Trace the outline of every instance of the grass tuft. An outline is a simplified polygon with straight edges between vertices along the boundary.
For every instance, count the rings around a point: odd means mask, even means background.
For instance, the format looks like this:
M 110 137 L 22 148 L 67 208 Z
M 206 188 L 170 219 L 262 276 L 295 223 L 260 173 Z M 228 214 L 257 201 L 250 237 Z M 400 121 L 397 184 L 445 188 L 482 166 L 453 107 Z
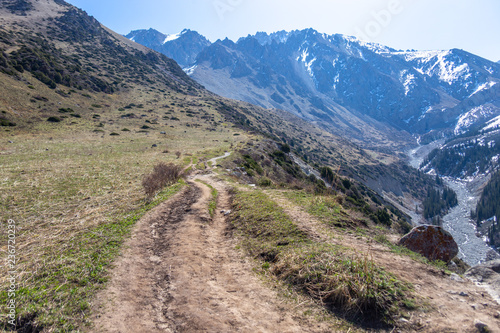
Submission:
M 211 192 L 211 198 L 208 204 L 208 209 L 210 217 L 213 219 L 214 216 L 217 208 L 217 204 L 218 192 L 214 187 L 207 183 L 200 180 L 195 180 L 205 185 L 210 188 Z
M 400 301 L 404 300 L 410 288 L 409 284 L 401 282 L 393 275 L 387 272 L 366 257 L 346 253 L 339 247 L 327 244 L 309 244 L 282 252 L 272 270 L 275 275 L 316 299 L 320 300 L 326 307 L 350 319 L 362 318 L 362 321 L 380 321 L 390 323 L 396 312 L 394 306 Z
M 254 257 L 264 262 L 260 265 L 264 271 L 287 283 L 296 290 L 320 302 L 328 309 L 354 322 L 368 325 L 391 324 L 398 315 L 405 299 L 411 298 L 411 284 L 401 281 L 366 257 L 361 257 L 351 249 L 330 244 L 315 242 L 304 233 L 283 210 L 264 193 L 257 191 L 241 191 L 234 194 L 232 224 L 241 238 L 241 246 Z M 335 201 L 324 202 L 322 197 L 317 197 L 313 207 L 321 213 L 330 215 L 340 208 Z

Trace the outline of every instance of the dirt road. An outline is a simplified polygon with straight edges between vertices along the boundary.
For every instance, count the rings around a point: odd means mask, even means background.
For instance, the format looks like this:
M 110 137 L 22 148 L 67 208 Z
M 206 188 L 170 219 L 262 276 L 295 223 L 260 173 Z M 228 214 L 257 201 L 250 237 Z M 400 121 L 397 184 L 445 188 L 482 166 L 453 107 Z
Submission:
M 291 332 L 323 332 L 328 330 L 321 324 L 310 323 L 308 318 L 294 317 L 294 311 L 280 301 L 274 291 L 264 286 L 263 282 L 252 272 L 252 265 L 236 250 L 234 240 L 227 235 L 227 226 L 224 216 L 220 211 L 229 209 L 229 197 L 224 184 L 217 182 L 209 175 L 198 175 L 188 181 L 189 185 L 180 193 L 151 212 L 138 223 L 113 271 L 110 286 L 98 297 L 94 313 L 99 314 L 94 320 L 93 332 Z M 195 181 L 196 178 L 210 184 L 219 191 L 217 215 L 211 220 L 208 211 L 208 202 L 211 196 L 209 187 Z
M 332 322 L 318 320 L 317 316 L 303 315 L 307 310 L 304 306 L 286 302 L 253 272 L 253 264 L 236 249 L 235 239 L 228 234 L 228 224 L 222 211 L 230 209 L 229 195 L 225 184 L 216 180 L 208 170 L 188 178 L 188 185 L 181 192 L 146 215 L 136 226 L 111 274 L 112 278 L 108 288 L 98 295 L 94 308 L 95 317 L 90 332 L 250 332 L 345 332 Z M 491 332 L 500 332 L 500 321 L 495 316 L 500 307 L 481 289 L 467 281 L 457 282 L 443 275 L 439 270 L 416 262 L 407 257 L 396 255 L 382 245 L 354 235 L 339 234 L 285 199 L 278 191 L 266 191 L 271 198 L 284 208 L 301 229 L 317 242 L 337 243 L 351 247 L 363 255 L 367 255 L 400 278 L 413 283 L 416 293 L 426 299 L 429 309 L 425 312 L 414 312 L 406 321 L 398 323 L 396 332 L 480 332 L 474 327 L 478 320 L 487 324 Z M 212 191 L 197 179 L 212 186 L 219 192 L 216 215 L 211 218 L 207 209 Z M 349 332 L 363 331 L 359 328 L 348 327 Z

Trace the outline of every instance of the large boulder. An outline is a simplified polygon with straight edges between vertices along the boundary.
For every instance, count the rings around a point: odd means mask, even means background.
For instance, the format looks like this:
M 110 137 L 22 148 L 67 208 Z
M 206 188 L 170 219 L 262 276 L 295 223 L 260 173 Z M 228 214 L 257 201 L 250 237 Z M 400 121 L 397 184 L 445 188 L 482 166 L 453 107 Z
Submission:
M 441 227 L 429 225 L 422 225 L 412 229 L 412 230 L 399 241 L 399 244 L 415 252 L 419 253 L 430 260 L 441 260 L 447 263 L 451 261 L 458 253 L 459 251 L 457 243 L 453 239 L 452 235 Z

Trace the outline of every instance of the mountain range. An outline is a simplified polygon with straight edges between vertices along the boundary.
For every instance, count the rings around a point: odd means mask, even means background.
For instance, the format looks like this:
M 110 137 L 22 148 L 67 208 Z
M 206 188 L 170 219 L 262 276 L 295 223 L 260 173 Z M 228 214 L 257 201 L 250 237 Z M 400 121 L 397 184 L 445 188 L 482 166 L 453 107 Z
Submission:
M 339 35 L 327 36 L 311 29 L 249 36 L 235 43 L 226 39 L 212 44 L 193 30 L 171 35 L 139 30 L 125 36 L 115 33 L 90 15 L 62 0 L 0 0 L 0 215 L 8 219 L 0 239 L 9 256 L 8 269 L 0 270 L 0 301 L 7 310 L 0 313 L 1 330 L 25 332 L 124 331 L 233 331 L 247 328 L 257 331 L 413 331 L 430 332 L 477 327 L 476 317 L 484 327 L 497 327 L 498 319 L 491 314 L 500 309 L 480 288 L 449 273 L 448 269 L 460 274 L 486 257 L 482 251 L 468 262 L 456 257 L 448 264 L 432 261 L 396 245 L 401 236 L 413 229 L 410 223 L 428 214 L 426 222 L 437 221 L 456 205 L 457 197 L 433 171 L 456 177 L 474 177 L 478 165 L 482 174 L 495 167 L 499 120 L 496 91 L 498 66 L 462 51 L 430 52 L 427 58 L 414 51 L 399 51 Z M 406 151 L 438 136 L 439 150 L 430 154 L 420 170 L 408 166 Z M 497 186 L 491 186 L 477 216 L 490 215 Z M 442 162 L 442 153 L 464 162 L 463 174 Z M 467 294 L 462 303 L 438 295 L 449 288 L 449 295 Z M 216 95 L 216 88 L 238 100 Z M 451 315 L 444 320 L 440 311 L 444 306 Z M 483 164 L 474 164 L 478 156 L 487 156 Z M 496 223 L 489 223 L 488 233 L 496 232 Z M 459 113 L 458 121 L 442 114 Z M 424 109 L 438 105 L 450 109 Z M 272 283 L 262 285 L 261 275 Z
M 164 54 L 173 59 L 183 68 L 187 67 L 194 63 L 198 54 L 205 48 L 211 44 L 207 39 L 196 32 L 186 29 L 181 32 L 182 33 L 172 35 L 164 34 L 153 29 L 141 30 L 131 31 L 126 37 L 139 44 L 144 45 L 154 50 Z
M 322 126 L 332 133 L 346 135 L 355 141 L 369 146 L 380 145 L 384 136 L 400 143 L 402 132 L 420 136 L 424 141 L 465 131 L 476 124 L 484 124 L 500 113 L 500 65 L 459 49 L 439 51 L 401 51 L 377 44 L 364 42 L 350 36 L 322 34 L 312 29 L 290 31 L 282 31 L 270 34 L 261 32 L 241 38 L 236 43 L 228 39 L 219 40 L 206 47 L 206 39 L 192 31 L 186 42 L 196 41 L 198 56 L 190 55 L 192 63 L 179 59 L 188 74 L 211 91 L 224 96 L 245 101 L 268 108 L 282 109 Z M 144 45 L 159 50 L 159 44 L 147 42 L 160 33 L 151 29 L 132 32 L 127 37 L 145 41 Z M 167 49 L 170 43 L 182 43 L 182 36 L 172 42 L 162 36 L 155 41 L 163 40 L 161 47 Z
M 329 35 L 310 29 L 270 33 L 259 32 L 234 42 L 228 39 L 219 40 L 207 46 L 206 39 L 192 30 L 185 42 L 198 41 L 195 55 L 190 53 L 191 62 L 182 62 L 184 71 L 192 78 L 212 92 L 226 97 L 251 103 L 272 110 L 282 110 L 295 115 L 359 146 L 405 159 L 408 148 L 442 139 L 444 143 L 429 154 L 420 166 L 423 172 L 469 181 L 476 180 L 470 193 L 477 193 L 489 180 L 491 175 L 499 168 L 500 146 L 499 126 L 500 106 L 500 64 L 459 49 L 427 51 L 398 50 L 375 43 L 367 43 L 353 37 L 338 34 Z M 147 39 L 158 32 L 151 29 L 133 32 L 126 37 Z M 369 176 L 365 181 L 373 188 L 384 191 L 379 185 L 383 177 L 373 182 Z M 171 37 L 161 35 L 162 48 L 168 49 Z M 175 41 L 179 44 L 184 40 L 181 35 Z M 144 43 L 145 46 L 158 47 L 158 45 Z

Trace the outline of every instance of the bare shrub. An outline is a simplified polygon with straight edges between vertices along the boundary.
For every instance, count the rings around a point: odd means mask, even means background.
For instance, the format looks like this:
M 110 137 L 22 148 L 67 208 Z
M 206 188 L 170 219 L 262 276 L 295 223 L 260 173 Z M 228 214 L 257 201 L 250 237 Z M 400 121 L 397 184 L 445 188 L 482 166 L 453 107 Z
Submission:
M 168 163 L 160 162 L 154 167 L 153 172 L 145 176 L 142 182 L 143 187 L 147 196 L 151 197 L 157 192 L 166 186 L 170 185 L 174 183 L 181 177 L 182 171 L 182 167 L 172 163 Z

